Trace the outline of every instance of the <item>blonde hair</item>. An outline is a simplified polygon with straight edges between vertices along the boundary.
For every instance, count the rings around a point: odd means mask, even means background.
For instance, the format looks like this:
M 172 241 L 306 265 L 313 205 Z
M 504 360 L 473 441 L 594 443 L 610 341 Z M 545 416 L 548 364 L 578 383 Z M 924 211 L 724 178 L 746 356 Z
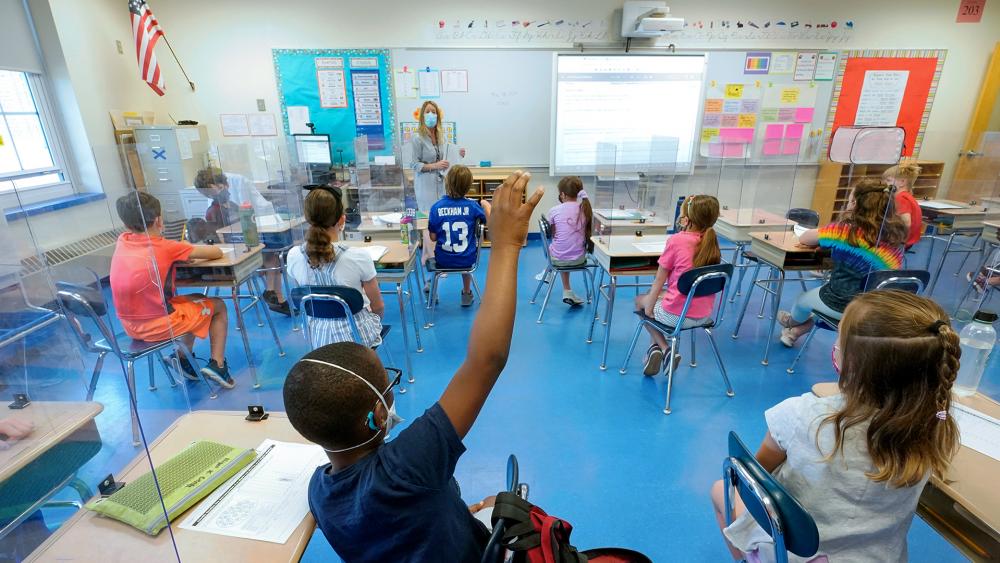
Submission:
M 839 325 L 840 344 L 843 355 L 839 385 L 844 398 L 843 408 L 822 420 L 820 427 L 829 423 L 834 427 L 835 443 L 827 461 L 844 448 L 845 435 L 850 428 L 867 421 L 866 444 L 874 469 L 865 474 L 875 482 L 886 482 L 895 487 L 907 487 L 919 484 L 929 470 L 941 477 L 960 444 L 957 425 L 948 413 L 951 403 L 951 389 L 957 375 L 961 353 L 958 334 L 954 331 L 944 310 L 934 301 L 907 292 L 892 290 L 880 290 L 858 295 L 848 306 Z
M 436 144 L 441 144 L 445 141 L 445 137 L 443 123 L 443 112 L 435 102 L 428 100 L 421 105 L 418 116 L 418 130 L 419 134 L 432 140 Z M 432 131 L 426 125 L 424 119 L 425 113 L 428 107 L 433 107 L 437 116 L 437 123 L 433 130 L 436 135 L 432 135 Z
M 454 199 L 463 199 L 471 189 L 473 178 L 472 174 L 469 168 L 463 165 L 454 165 L 448 172 L 445 179 L 445 188 L 447 196 Z
M 692 195 L 685 198 L 682 207 L 682 216 L 687 218 L 686 230 L 701 232 L 702 237 L 696 248 L 692 263 L 694 268 L 721 263 L 721 251 L 719 247 L 717 236 L 713 228 L 720 214 L 720 206 L 716 197 L 708 195 Z
M 882 178 L 887 181 L 891 178 L 901 178 L 907 181 L 907 189 L 911 189 L 922 170 L 920 166 L 914 163 L 905 163 L 892 166 L 883 172 Z

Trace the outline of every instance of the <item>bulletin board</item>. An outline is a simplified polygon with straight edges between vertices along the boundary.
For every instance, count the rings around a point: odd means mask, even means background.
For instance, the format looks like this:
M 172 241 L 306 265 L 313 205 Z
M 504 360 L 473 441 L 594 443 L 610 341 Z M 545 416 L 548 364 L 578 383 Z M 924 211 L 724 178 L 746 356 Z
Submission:
M 387 49 L 272 49 L 278 91 L 285 134 L 309 133 L 301 130 L 300 118 L 290 124 L 289 111 L 298 116 L 307 111 L 309 121 L 315 124 L 315 134 L 329 134 L 336 148 L 343 150 L 345 160 L 354 161 L 354 137 L 367 134 L 370 155 L 392 155 L 396 125 L 393 94 L 391 52 Z
M 844 52 L 839 63 L 830 115 L 826 127 L 831 133 L 841 126 L 901 126 L 905 132 L 903 156 L 917 158 L 919 153 L 946 55 L 945 50 L 858 50 Z M 829 149 L 829 138 L 833 135 L 828 135 L 824 147 L 824 155 Z

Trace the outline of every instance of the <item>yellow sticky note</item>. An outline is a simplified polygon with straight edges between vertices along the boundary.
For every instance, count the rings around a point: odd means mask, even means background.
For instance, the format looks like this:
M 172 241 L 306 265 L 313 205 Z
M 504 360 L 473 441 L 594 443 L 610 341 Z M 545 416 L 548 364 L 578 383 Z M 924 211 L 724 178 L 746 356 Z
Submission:
M 784 104 L 793 104 L 798 102 L 800 92 L 799 88 L 783 88 L 781 91 L 780 102 Z
M 709 142 L 713 138 L 719 136 L 719 128 L 704 128 L 702 131 L 702 142 Z
M 743 128 L 754 128 L 756 125 L 757 118 L 756 114 L 750 113 L 746 113 L 738 115 L 738 127 Z
M 725 97 L 730 99 L 742 97 L 744 85 L 742 84 L 727 84 L 725 91 Z
M 3 136 L 0 136 L 0 146 L 3 146 L 4 144 L 4 140 Z

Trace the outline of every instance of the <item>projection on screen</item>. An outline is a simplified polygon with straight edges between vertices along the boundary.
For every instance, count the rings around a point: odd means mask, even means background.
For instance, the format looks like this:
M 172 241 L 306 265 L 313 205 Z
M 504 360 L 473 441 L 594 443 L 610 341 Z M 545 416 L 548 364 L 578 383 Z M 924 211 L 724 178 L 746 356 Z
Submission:
M 695 150 L 698 118 L 706 63 L 704 55 L 585 55 L 557 54 L 554 61 L 555 103 L 552 126 L 551 171 L 553 175 L 594 174 L 598 164 L 597 147 L 598 143 L 614 143 L 618 147 L 614 165 L 616 174 L 644 172 L 652 166 L 676 165 L 676 172 L 689 173 Z

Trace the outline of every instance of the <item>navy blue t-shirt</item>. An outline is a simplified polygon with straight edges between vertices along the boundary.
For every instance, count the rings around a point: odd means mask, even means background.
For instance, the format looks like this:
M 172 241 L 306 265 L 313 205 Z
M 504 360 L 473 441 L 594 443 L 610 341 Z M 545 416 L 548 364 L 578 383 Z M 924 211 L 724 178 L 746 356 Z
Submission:
M 475 238 L 477 222 L 485 222 L 486 218 L 483 208 L 476 202 L 467 198 L 455 199 L 445 196 L 433 205 L 428 216 L 428 228 L 436 237 L 435 260 L 437 267 L 446 269 L 465 268 L 472 266 L 476 261 L 477 243 Z
M 309 505 L 319 527 L 338 555 L 346 561 L 435 561 L 480 562 L 490 532 L 471 513 L 461 498 L 453 475 L 459 458 L 465 449 L 452 424 L 439 404 L 435 403 L 396 437 L 371 454 L 337 473 L 332 473 L 330 464 L 318 467 L 309 484 Z

